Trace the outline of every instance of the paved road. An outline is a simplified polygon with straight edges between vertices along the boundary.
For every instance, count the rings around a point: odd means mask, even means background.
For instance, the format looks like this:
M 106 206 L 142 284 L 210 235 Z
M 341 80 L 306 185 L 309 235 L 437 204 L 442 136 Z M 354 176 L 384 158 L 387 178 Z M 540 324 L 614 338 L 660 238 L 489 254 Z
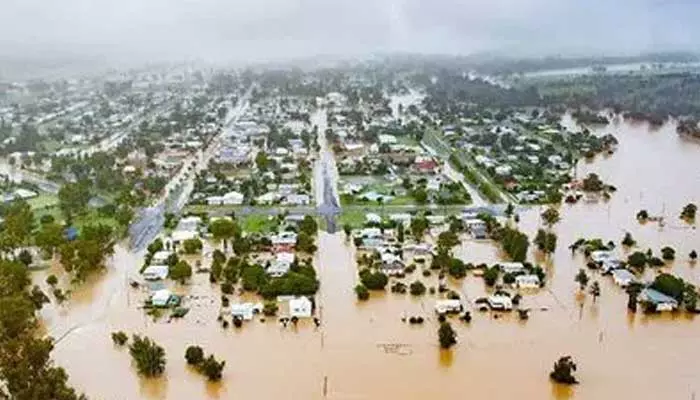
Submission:
M 325 109 L 319 109 L 313 114 L 311 119 L 312 123 L 318 127 L 318 143 L 320 147 L 319 156 L 316 162 L 314 176 L 315 191 L 317 203 L 317 213 L 326 219 L 326 228 L 329 233 L 333 233 L 337 230 L 336 217 L 341 211 L 339 198 L 337 189 L 338 176 L 334 155 L 329 146 L 325 135 L 325 131 L 327 127 L 327 117 Z
M 181 168 L 164 188 L 164 194 L 157 200 L 153 206 L 140 211 L 129 229 L 131 247 L 137 251 L 143 249 L 158 235 L 163 228 L 165 220 L 165 213 L 169 212 L 177 214 L 184 208 L 194 188 L 194 181 L 198 173 L 207 168 L 210 159 L 215 155 L 222 145 L 222 139 L 226 135 L 245 112 L 249 104 L 248 100 L 254 87 L 254 83 L 239 100 L 237 104 L 230 112 L 222 132 L 214 137 L 205 149 L 201 149 L 193 155 L 185 160 Z

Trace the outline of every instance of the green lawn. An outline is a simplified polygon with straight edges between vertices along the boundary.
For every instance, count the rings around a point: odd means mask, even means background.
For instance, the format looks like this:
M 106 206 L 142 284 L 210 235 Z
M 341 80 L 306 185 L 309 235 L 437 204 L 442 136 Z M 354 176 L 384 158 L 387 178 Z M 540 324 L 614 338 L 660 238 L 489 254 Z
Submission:
M 339 225 L 342 226 L 346 224 L 350 224 L 354 228 L 358 228 L 362 226 L 365 222 L 366 211 L 355 209 L 351 209 L 349 210 L 343 210 L 338 219 Z M 376 213 L 380 214 L 378 208 Z
M 241 224 L 242 229 L 246 232 L 251 233 L 262 233 L 271 231 L 274 227 L 275 223 L 274 219 L 270 220 L 270 216 L 266 215 L 256 214 L 252 214 L 248 215 L 239 217 Z
M 42 209 L 52 207 L 58 205 L 58 198 L 55 194 L 43 193 L 27 201 L 33 211 L 34 210 Z

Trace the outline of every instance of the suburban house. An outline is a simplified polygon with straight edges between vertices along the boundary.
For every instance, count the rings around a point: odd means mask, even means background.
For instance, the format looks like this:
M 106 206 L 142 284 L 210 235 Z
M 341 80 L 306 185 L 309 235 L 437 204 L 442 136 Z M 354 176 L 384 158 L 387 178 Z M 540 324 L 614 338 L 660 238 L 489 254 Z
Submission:
M 311 301 L 306 297 L 300 297 L 289 300 L 289 313 L 290 317 L 305 318 L 311 318 L 313 310 L 313 305 Z
M 255 313 L 262 310 L 262 304 L 255 304 L 248 302 L 246 303 L 232 304 L 230 308 L 232 317 L 237 318 L 244 320 L 252 320 Z
M 678 306 L 678 302 L 673 298 L 652 288 L 645 288 L 639 295 L 639 301 L 650 303 L 654 305 L 657 311 L 671 311 L 675 310 Z
M 524 272 L 524 267 L 523 263 L 517 262 L 502 262 L 498 264 L 503 272 L 506 273 L 515 274 Z
M 435 309 L 436 313 L 440 314 L 444 314 L 449 313 L 458 312 L 462 311 L 463 307 L 460 301 L 455 299 L 443 299 L 441 300 L 437 300 L 435 304 Z
M 512 301 L 510 297 L 506 295 L 499 294 L 489 295 L 487 299 L 489 305 L 491 309 L 495 310 L 504 311 L 508 311 L 512 309 Z
M 167 289 L 161 289 L 156 291 L 152 294 L 150 299 L 153 306 L 158 307 L 166 307 L 169 305 L 172 295 L 171 291 Z
M 228 193 L 227 193 L 222 196 L 212 196 L 207 198 L 207 204 L 212 205 L 241 205 L 244 200 L 244 194 L 237 192 L 233 191 Z
M 160 265 L 165 264 L 167 260 L 173 253 L 169 251 L 165 250 L 163 250 L 155 252 L 151 258 L 151 264 L 154 265 Z
M 310 203 L 310 199 L 309 195 L 303 194 L 289 194 L 283 199 L 282 204 L 287 205 L 307 205 Z
M 636 281 L 636 277 L 629 270 L 625 269 L 616 269 L 612 271 L 613 282 L 619 286 L 623 288 Z
M 145 280 L 162 280 L 167 278 L 169 273 L 169 269 L 168 265 L 151 265 L 144 270 L 142 274 Z
M 272 277 L 280 277 L 286 274 L 289 270 L 293 262 L 295 257 L 293 253 L 287 252 L 280 252 L 276 254 L 275 258 L 267 269 L 266 272 Z
M 386 274 L 390 276 L 402 273 L 404 268 L 404 263 L 400 257 L 390 252 L 386 251 L 381 253 L 381 265 L 380 269 Z
M 541 283 L 539 277 L 533 274 L 529 274 L 527 275 L 519 275 L 515 277 L 515 283 L 518 288 L 539 288 Z

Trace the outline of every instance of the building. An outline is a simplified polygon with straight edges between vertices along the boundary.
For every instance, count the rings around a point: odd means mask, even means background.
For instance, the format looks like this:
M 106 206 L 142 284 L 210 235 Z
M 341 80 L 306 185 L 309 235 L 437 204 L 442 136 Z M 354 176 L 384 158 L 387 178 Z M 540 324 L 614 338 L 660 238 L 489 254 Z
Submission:
M 501 262 L 499 264 L 503 272 L 513 274 L 520 273 L 524 271 L 524 267 L 523 263 L 517 262 Z
M 636 281 L 636 277 L 632 273 L 626 269 L 616 269 L 612 271 L 613 282 L 621 287 L 626 287 L 630 284 Z
M 539 277 L 533 274 L 528 274 L 526 275 L 519 275 L 515 277 L 515 283 L 518 288 L 539 288 L 541 283 Z
M 306 297 L 300 297 L 289 300 L 289 313 L 290 317 L 304 318 L 308 318 L 312 316 L 313 309 L 313 305 L 311 301 Z
M 169 289 L 162 289 L 154 292 L 151 296 L 151 304 L 156 307 L 168 307 L 172 294 Z
M 169 273 L 169 269 L 168 265 L 151 265 L 144 270 L 142 274 L 145 280 L 162 280 L 167 278 Z
M 155 252 L 151 258 L 151 264 L 156 265 L 161 265 L 165 264 L 168 259 L 173 253 L 169 251 L 166 250 L 163 250 Z
M 252 303 L 242 303 L 238 304 L 231 304 L 231 313 L 232 317 L 237 318 L 248 321 L 248 320 L 252 320 L 255 312 L 255 305 Z
M 435 309 L 436 313 L 441 314 L 451 313 L 458 312 L 462 311 L 463 307 L 460 301 L 455 299 L 445 299 L 441 300 L 437 300 L 435 304 Z
M 404 263 L 400 257 L 390 252 L 381 252 L 381 265 L 380 269 L 387 275 L 396 275 L 402 273 L 404 269 Z
M 656 311 L 671 311 L 675 310 L 678 306 L 678 302 L 673 298 L 663 293 L 651 288 L 645 288 L 639 295 L 639 299 L 640 301 L 652 304 L 655 306 Z
M 508 311 L 512 309 L 512 301 L 510 297 L 506 295 L 499 294 L 495 294 L 488 297 L 487 301 L 491 309 L 501 311 Z
M 293 253 L 289 252 L 279 252 L 269 266 L 266 271 L 271 277 L 280 277 L 286 274 L 290 269 L 295 257 Z

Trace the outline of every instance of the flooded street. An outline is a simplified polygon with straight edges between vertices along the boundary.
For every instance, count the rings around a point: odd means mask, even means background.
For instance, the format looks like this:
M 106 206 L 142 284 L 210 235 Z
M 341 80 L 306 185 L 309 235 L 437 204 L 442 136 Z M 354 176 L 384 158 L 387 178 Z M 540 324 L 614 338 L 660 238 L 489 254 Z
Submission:
M 191 313 L 181 320 L 155 322 L 138 307 L 147 296 L 145 289 L 131 289 L 128 284 L 129 277 L 137 275 L 142 260 L 118 246 L 110 271 L 78 288 L 65 306 L 48 305 L 41 315 L 47 330 L 58 342 L 52 356 L 57 364 L 67 369 L 72 384 L 93 398 L 115 399 L 272 398 L 304 399 L 475 398 L 508 399 L 576 398 L 581 399 L 625 398 L 646 399 L 693 399 L 700 391 L 700 370 L 694 366 L 700 355 L 700 320 L 686 314 L 660 315 L 628 314 L 627 295 L 608 278 L 592 273 L 591 281 L 599 281 L 602 293 L 594 305 L 591 295 L 578 296 L 574 275 L 586 265 L 582 255 L 572 256 L 567 246 L 580 237 L 620 241 L 625 231 L 631 232 L 641 250 L 651 249 L 656 253 L 666 244 L 677 249 L 677 260 L 668 268 L 693 283 L 700 284 L 700 270 L 687 262 L 687 254 L 694 248 L 700 250 L 699 232 L 677 218 L 683 205 L 700 200 L 700 144 L 678 136 L 672 123 L 652 131 L 645 125 L 617 121 L 599 133 L 613 133 L 620 142 L 617 153 L 579 164 L 578 177 L 593 171 L 618 189 L 608 202 L 561 205 L 562 220 L 553 229 L 558 235 L 558 250 L 546 261 L 533 251 L 530 258 L 545 266 L 548 281 L 544 289 L 523 297 L 533 308 L 529 321 L 519 321 L 516 313 L 497 318 L 491 312 L 473 312 L 473 321 L 468 325 L 453 319 L 459 343 L 451 352 L 438 349 L 437 319 L 432 311 L 436 296 L 413 297 L 407 294 L 374 293 L 368 302 L 358 303 L 353 290 L 357 276 L 354 251 L 343 234 L 320 232 L 315 263 L 322 284 L 317 299 L 322 327 L 316 328 L 308 321 L 284 328 L 274 319 L 249 321 L 240 329 L 223 329 L 216 320 L 220 305 L 219 287 L 209 283 L 207 274 L 195 274 L 189 285 L 168 284 L 178 293 L 190 296 L 186 301 Z M 116 330 L 147 335 L 164 347 L 168 359 L 164 378 L 152 380 L 138 378 L 126 348 L 115 348 L 109 334 Z M 192 343 L 226 361 L 222 383 L 211 384 L 185 364 L 184 351 Z M 570 354 L 578 364 L 580 385 L 566 389 L 552 384 L 547 378 L 555 359 Z M 493 243 L 466 241 L 455 252 L 466 261 L 495 263 L 501 255 Z M 461 282 L 451 282 L 469 302 L 485 293 L 483 279 L 469 275 Z M 540 226 L 540 207 L 521 214 L 520 228 L 532 236 Z M 644 207 L 652 215 L 666 215 L 666 225 L 661 229 L 657 223 L 638 224 L 634 215 Z M 400 321 L 401 315 L 422 315 L 428 322 L 422 326 L 411 326 Z M 437 277 L 422 278 L 419 270 L 404 280 L 407 284 L 419 278 L 429 286 L 435 286 Z M 49 271 L 36 273 L 36 280 L 42 282 Z

